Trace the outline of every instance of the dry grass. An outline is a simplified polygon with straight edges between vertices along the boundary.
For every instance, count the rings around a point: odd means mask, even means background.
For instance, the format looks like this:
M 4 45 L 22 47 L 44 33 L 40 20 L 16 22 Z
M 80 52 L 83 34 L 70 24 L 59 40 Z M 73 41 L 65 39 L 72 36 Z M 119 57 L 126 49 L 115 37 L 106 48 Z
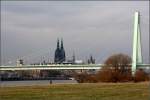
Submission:
M 1 87 L 0 90 L 0 100 L 150 100 L 150 87 L 148 82 L 143 82 L 141 83 L 95 83 L 71 84 L 54 84 L 47 86 L 35 86 L 17 87 Z

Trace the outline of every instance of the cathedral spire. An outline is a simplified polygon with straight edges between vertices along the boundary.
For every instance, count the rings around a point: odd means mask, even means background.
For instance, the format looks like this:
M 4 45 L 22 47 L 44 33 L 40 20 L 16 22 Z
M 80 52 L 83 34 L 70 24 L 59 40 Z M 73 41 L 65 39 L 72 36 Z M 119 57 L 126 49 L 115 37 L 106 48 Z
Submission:
M 59 49 L 59 39 L 57 39 L 57 49 Z
M 61 37 L 61 49 L 63 49 L 63 39 Z
M 75 53 L 73 51 L 73 54 L 72 59 L 73 63 L 75 63 Z

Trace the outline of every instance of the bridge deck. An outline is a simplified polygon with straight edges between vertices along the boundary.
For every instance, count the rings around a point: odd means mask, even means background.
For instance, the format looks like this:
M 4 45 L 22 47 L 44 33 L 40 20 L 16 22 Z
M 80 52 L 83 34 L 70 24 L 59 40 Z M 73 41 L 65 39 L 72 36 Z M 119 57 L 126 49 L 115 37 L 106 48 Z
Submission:
M 84 64 L 80 65 L 66 64 L 54 64 L 50 65 L 29 65 L 15 66 L 0 66 L 0 71 L 9 70 L 80 70 L 84 69 L 82 70 L 89 69 L 100 69 L 105 65 L 103 64 Z M 137 68 L 144 68 L 148 69 L 150 68 L 150 64 L 137 64 Z

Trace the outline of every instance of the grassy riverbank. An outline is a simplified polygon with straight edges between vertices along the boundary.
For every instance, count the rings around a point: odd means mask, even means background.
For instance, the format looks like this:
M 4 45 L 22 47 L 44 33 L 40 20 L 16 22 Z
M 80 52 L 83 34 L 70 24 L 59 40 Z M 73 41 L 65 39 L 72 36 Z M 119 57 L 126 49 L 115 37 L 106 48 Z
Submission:
M 15 87 L 1 87 L 0 90 L 0 100 L 150 100 L 150 87 L 148 82 L 144 82 L 142 83 L 99 83 L 81 84 L 54 84 L 46 86 L 33 86 Z

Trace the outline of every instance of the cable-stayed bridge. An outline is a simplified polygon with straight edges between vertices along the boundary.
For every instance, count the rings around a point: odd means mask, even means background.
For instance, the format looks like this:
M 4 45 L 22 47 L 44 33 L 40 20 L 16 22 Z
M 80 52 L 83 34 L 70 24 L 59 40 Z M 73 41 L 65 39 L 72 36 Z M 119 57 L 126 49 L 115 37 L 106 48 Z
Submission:
M 80 70 L 89 69 L 100 69 L 104 66 L 106 65 L 102 64 L 48 64 L 46 65 L 26 65 L 16 66 L 18 65 L 14 66 L 0 66 L 0 71 L 11 70 L 63 70 L 61 69 L 68 70 L 78 70 L 82 69 Z M 139 18 L 139 12 L 135 12 L 134 19 L 134 25 L 133 42 L 133 48 L 132 63 L 129 65 L 133 66 L 131 68 L 133 76 L 136 71 L 136 69 L 141 68 L 146 69 L 150 69 L 150 64 L 143 64 L 142 56 L 141 39 L 140 27 Z

